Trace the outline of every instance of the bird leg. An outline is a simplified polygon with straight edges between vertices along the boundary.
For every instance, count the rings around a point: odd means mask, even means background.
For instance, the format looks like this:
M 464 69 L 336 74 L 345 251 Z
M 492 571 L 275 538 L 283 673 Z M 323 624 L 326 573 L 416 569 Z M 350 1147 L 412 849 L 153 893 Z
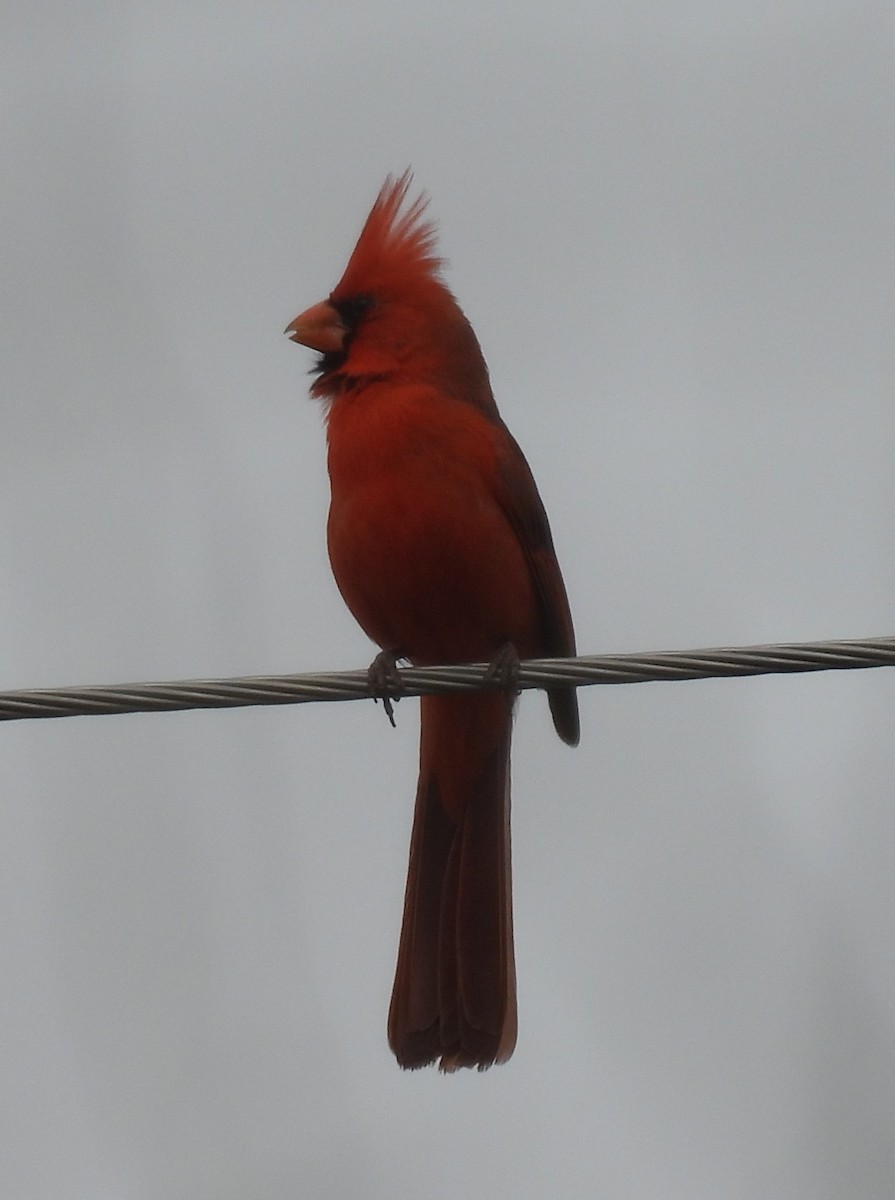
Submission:
M 520 659 L 515 645 L 507 640 L 497 651 L 491 660 L 486 672 L 484 681 L 487 686 L 507 691 L 512 697 L 519 694 L 518 684 L 520 669 Z
M 396 728 L 392 701 L 398 702 L 404 689 L 397 666 L 397 661 L 404 656 L 398 650 L 382 650 L 374 659 L 368 670 L 367 678 L 368 688 L 375 701 L 381 700 L 386 714 L 393 728 Z

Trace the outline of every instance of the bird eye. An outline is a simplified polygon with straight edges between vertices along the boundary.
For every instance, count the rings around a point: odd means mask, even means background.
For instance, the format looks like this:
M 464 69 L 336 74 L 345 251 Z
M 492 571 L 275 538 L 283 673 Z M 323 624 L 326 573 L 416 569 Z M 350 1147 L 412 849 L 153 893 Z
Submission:
M 374 302 L 372 296 L 364 294 L 337 301 L 331 301 L 348 328 L 352 329 L 371 308 Z

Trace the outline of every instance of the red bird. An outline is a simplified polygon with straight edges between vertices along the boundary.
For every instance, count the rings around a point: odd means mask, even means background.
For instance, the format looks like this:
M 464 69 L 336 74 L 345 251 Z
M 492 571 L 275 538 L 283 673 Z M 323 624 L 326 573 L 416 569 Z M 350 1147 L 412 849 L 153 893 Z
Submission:
M 424 221 L 425 195 L 405 206 L 411 175 L 386 179 L 340 281 L 327 299 L 302 313 L 286 330 L 293 340 L 321 353 L 311 395 L 325 401 L 331 498 L 327 546 L 336 582 L 352 614 L 383 651 L 370 673 L 379 678 L 401 657 L 419 666 L 491 660 L 499 678 L 510 679 L 517 658 L 576 654 L 570 611 L 544 508 L 527 462 L 499 415 L 480 348 L 470 324 L 441 277 L 433 224 Z M 401 1067 L 418 1068 L 439 1060 L 443 1071 L 505 1062 L 514 1050 L 517 1029 L 510 862 L 510 756 L 513 698 L 506 690 L 422 697 L 420 764 L 401 937 L 388 1023 L 389 1043 Z M 579 741 L 577 695 L 571 686 L 547 691 L 558 736 L 572 746 Z

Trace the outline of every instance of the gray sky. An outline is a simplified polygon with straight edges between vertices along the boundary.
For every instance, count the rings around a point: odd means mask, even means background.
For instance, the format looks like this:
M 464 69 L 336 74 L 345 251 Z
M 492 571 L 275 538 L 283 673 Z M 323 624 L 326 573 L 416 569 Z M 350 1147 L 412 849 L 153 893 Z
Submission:
M 527 453 L 549 511 L 584 653 L 893 633 L 895 45 L 892 5 L 857 1 L 515 5 L 507 3 L 67 4 L 52 1 L 4 13 L 0 55 L 3 143 L 3 436 L 0 440 L 0 687 L 19 687 L 363 667 L 374 651 L 340 603 L 325 557 L 326 482 L 320 409 L 306 398 L 311 356 L 282 337 L 284 324 L 335 285 L 384 174 L 412 165 L 439 221 L 449 280 L 482 341 L 503 415 Z M 582 747 L 570 752 L 553 735 L 542 696 L 524 697 L 515 729 L 513 832 L 521 1036 L 513 1061 L 484 1075 L 398 1072 L 383 1031 L 400 919 L 417 755 L 416 702 L 401 703 L 397 733 L 372 704 L 16 723 L 3 727 L 0 814 L 0 1193 L 18 1200 L 374 1198 L 889 1199 L 895 1185 L 895 808 L 894 671 L 582 690 Z

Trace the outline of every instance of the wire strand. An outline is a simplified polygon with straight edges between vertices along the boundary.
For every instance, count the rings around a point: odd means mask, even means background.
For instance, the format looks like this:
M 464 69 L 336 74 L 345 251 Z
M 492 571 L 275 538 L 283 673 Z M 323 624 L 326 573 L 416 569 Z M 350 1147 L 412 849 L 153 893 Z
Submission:
M 520 664 L 518 690 L 542 688 L 683 680 L 895 666 L 895 636 L 868 639 L 789 643 L 686 651 L 592 656 L 564 659 L 527 660 Z M 0 691 L 0 721 L 91 715 L 102 715 L 368 699 L 373 697 L 366 670 L 334 673 L 244 677 L 101 686 Z M 402 690 L 391 697 L 467 692 L 485 689 L 488 663 L 398 670 Z

